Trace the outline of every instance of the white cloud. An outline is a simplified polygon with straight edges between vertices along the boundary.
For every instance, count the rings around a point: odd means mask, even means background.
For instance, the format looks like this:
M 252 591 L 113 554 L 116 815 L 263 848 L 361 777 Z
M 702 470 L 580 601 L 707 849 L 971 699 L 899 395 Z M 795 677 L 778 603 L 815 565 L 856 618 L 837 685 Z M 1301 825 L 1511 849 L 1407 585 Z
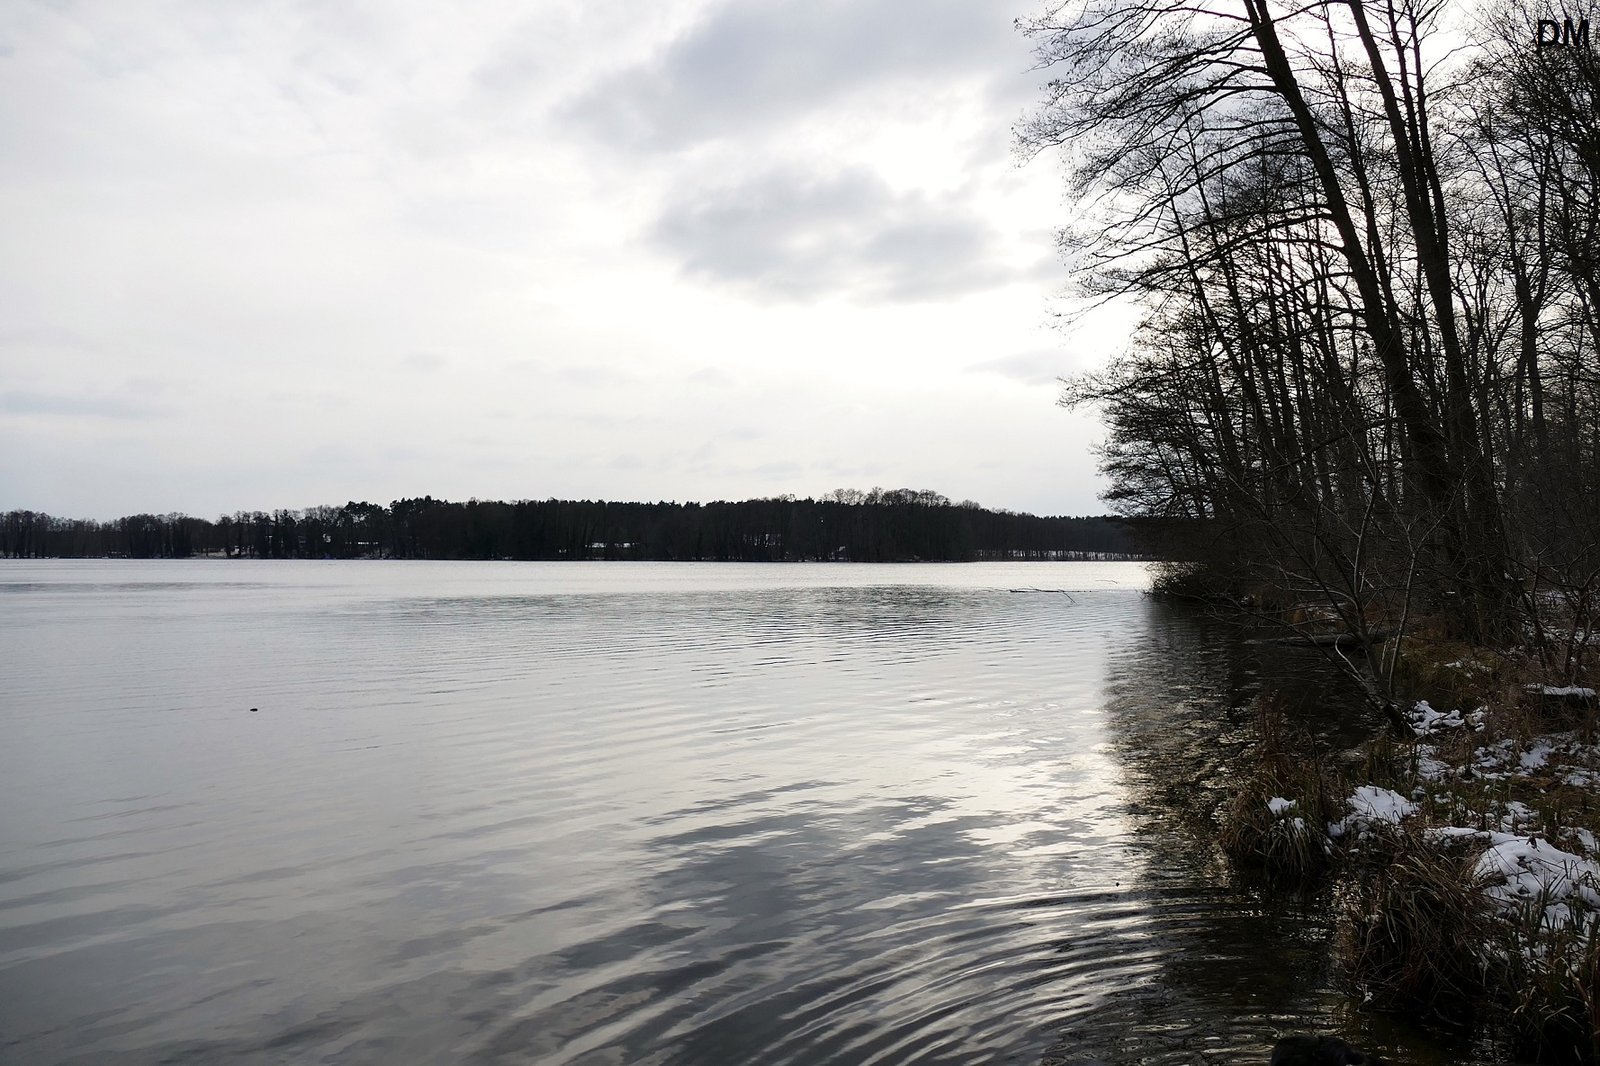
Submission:
M 818 492 L 851 482 L 920 485 L 998 505 L 1050 511 L 1095 509 L 1078 450 L 1093 428 L 1063 413 L 1016 367 L 967 368 L 1050 346 L 1045 301 L 1059 280 L 1048 238 L 1060 199 L 1048 167 L 1016 173 L 1005 150 L 1030 54 L 1001 8 L 959 0 L 803 4 L 725 0 L 640 5 L 613 0 L 478 5 L 467 19 L 456 6 L 82 2 L 9 8 L 0 31 L 0 447 L 0 504 L 100 516 L 143 510 L 214 511 L 403 496 L 698 498 Z

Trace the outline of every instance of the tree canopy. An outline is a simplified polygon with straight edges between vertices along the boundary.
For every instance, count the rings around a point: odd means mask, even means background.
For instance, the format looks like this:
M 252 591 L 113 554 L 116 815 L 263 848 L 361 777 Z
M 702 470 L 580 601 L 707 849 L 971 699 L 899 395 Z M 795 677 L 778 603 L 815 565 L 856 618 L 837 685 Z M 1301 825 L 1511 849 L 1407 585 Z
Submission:
M 1234 597 L 1323 604 L 1349 630 L 1399 629 L 1423 616 L 1456 636 L 1492 642 L 1520 634 L 1544 588 L 1582 619 L 1592 618 L 1600 556 L 1600 159 L 1600 70 L 1583 34 L 1589 15 L 1508 0 L 1471 12 L 1433 0 L 1321 0 L 1281 7 L 1268 0 L 1072 0 L 1024 24 L 1054 81 L 1019 133 L 1024 150 L 1065 154 L 1077 216 L 1061 238 L 1086 297 L 1135 300 L 1143 318 L 1126 349 L 1104 370 L 1070 381 L 1063 402 L 1099 407 L 1109 427 L 1101 457 L 1111 504 L 1123 514 L 1177 518 Z M 1566 27 L 1553 46 L 1536 41 L 1540 18 Z

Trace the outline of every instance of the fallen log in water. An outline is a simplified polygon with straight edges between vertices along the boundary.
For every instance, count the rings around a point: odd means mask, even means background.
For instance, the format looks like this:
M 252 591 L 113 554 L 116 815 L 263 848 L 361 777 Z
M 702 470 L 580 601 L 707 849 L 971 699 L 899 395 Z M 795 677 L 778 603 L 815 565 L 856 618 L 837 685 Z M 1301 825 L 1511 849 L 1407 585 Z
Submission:
M 1565 686 L 1556 686 L 1532 684 L 1525 686 L 1526 691 L 1538 697 L 1546 704 L 1569 705 L 1580 707 L 1594 706 L 1596 702 L 1596 692 L 1594 688 L 1569 685 Z
M 1360 647 L 1366 644 L 1377 644 L 1386 641 L 1391 635 L 1390 630 L 1379 629 L 1360 634 L 1347 632 L 1322 634 L 1301 634 L 1274 639 L 1275 643 L 1291 646 L 1348 648 Z

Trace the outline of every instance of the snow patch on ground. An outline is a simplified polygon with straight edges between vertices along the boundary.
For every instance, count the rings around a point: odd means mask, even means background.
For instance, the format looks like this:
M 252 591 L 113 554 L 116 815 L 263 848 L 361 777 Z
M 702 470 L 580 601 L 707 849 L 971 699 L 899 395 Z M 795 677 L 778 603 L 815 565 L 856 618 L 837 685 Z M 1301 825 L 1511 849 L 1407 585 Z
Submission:
M 1424 780 L 1435 781 L 1442 779 L 1450 774 L 1453 769 L 1451 765 L 1436 757 L 1432 750 L 1424 747 L 1419 754 L 1417 766 L 1418 776 Z
M 1289 799 L 1278 797 L 1273 797 L 1267 801 L 1267 807 L 1270 813 L 1276 817 L 1280 817 L 1295 806 L 1295 801 Z
M 1457 708 L 1447 712 L 1441 712 L 1431 707 L 1428 701 L 1424 700 L 1416 703 L 1408 717 L 1412 730 L 1419 736 L 1429 736 L 1447 730 L 1460 729 L 1466 724 Z
M 1555 754 L 1558 749 L 1553 737 L 1541 737 L 1533 743 L 1531 747 L 1520 756 L 1520 768 L 1525 771 L 1543 769 L 1549 762 L 1551 755 Z
M 1600 787 L 1600 744 L 1585 744 L 1578 733 L 1569 731 L 1539 735 L 1525 741 L 1512 737 L 1503 737 L 1476 750 L 1470 757 L 1470 774 L 1490 781 L 1497 781 L 1549 773 L 1560 783 L 1579 788 Z M 1437 758 L 1438 749 L 1423 744 L 1418 750 L 1418 776 L 1424 780 L 1436 781 L 1452 776 L 1452 766 Z
M 1349 801 L 1354 813 L 1374 822 L 1398 823 L 1401 819 L 1415 813 L 1418 806 L 1394 791 L 1373 785 L 1364 785 L 1356 788 Z
M 1600 841 L 1597 841 L 1596 835 L 1589 830 L 1581 827 L 1565 827 L 1564 832 L 1584 853 L 1590 856 L 1600 856 Z
M 1379 824 L 1396 824 L 1417 811 L 1418 805 L 1395 792 L 1375 785 L 1363 785 L 1356 788 L 1347 802 L 1352 812 L 1339 821 L 1329 825 L 1329 836 L 1339 837 L 1348 832 L 1358 832 Z
M 1570 770 L 1564 776 L 1563 783 L 1573 787 L 1582 788 L 1594 788 L 1600 785 L 1600 774 L 1593 770 L 1579 768 Z
M 1478 750 L 1473 757 L 1472 768 L 1479 776 L 1489 779 L 1502 779 L 1508 776 L 1506 769 L 1509 765 L 1515 750 L 1515 741 L 1509 737 Z
M 1539 837 L 1492 832 L 1482 835 L 1490 841 L 1490 846 L 1478 860 L 1474 872 L 1487 880 L 1486 895 L 1504 911 L 1514 911 L 1534 903 L 1542 903 L 1551 923 L 1569 921 L 1574 902 L 1589 908 L 1600 908 L 1600 862 L 1565 851 Z
M 1526 804 L 1516 800 L 1510 800 L 1504 806 L 1501 820 L 1503 828 L 1509 831 L 1515 831 L 1521 828 L 1529 828 L 1538 824 L 1540 819 L 1538 813 Z

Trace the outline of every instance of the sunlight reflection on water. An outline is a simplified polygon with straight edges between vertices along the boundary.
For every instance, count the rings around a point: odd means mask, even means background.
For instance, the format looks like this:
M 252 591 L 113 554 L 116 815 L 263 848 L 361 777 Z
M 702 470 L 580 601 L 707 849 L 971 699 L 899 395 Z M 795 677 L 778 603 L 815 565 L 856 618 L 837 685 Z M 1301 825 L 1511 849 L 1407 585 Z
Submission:
M 8 562 L 0 565 L 0 729 L 0 1057 L 9 1062 L 950 1063 L 1037 1061 L 1053 1045 L 1064 1061 L 1192 1061 L 1182 1055 L 1259 1055 L 1279 1023 L 1328 1013 L 1315 921 L 1289 914 L 1268 919 L 1152 813 L 1161 787 L 1203 788 L 1239 724 L 1211 707 L 1181 757 L 1141 763 L 1185 685 L 1229 689 L 1241 667 L 1211 638 L 1137 594 L 1146 579 L 1138 564 L 851 565 Z M 1259 981 L 1261 951 L 1298 952 L 1303 976 Z

